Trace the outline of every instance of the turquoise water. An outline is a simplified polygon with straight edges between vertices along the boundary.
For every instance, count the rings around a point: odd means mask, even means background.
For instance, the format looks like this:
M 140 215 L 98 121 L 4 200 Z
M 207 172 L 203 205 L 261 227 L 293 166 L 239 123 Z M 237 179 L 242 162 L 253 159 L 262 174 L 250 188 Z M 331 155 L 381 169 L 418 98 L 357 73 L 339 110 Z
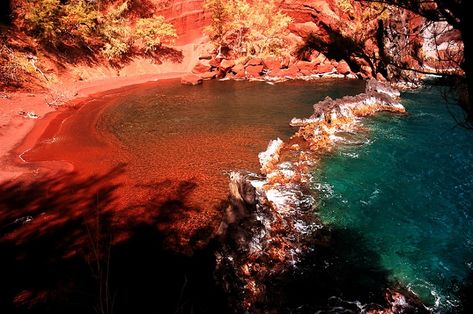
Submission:
M 418 295 L 430 306 L 435 307 L 442 312 L 455 309 L 459 302 L 454 286 L 462 283 L 472 270 L 473 256 L 473 131 L 457 127 L 449 111 L 457 108 L 447 107 L 438 90 L 429 89 L 402 94 L 402 101 L 409 113 L 406 117 L 383 114 L 365 120 L 368 130 L 365 144 L 361 146 L 346 146 L 339 149 L 332 155 L 326 157 L 317 173 L 317 182 L 315 186 L 321 193 L 321 218 L 334 229 L 349 231 L 362 236 L 365 243 L 377 257 L 376 267 L 389 274 L 389 280 L 407 287 Z

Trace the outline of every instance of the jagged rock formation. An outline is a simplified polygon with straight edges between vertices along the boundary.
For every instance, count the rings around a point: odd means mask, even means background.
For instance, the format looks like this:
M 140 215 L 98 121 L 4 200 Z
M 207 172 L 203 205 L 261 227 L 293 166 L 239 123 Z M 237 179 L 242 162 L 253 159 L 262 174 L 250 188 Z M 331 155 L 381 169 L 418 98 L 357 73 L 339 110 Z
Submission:
M 361 128 L 360 118 L 381 111 L 404 113 L 405 109 L 398 101 L 399 93 L 388 85 L 372 80 L 367 84 L 365 93 L 352 97 L 346 97 L 336 100 L 328 98 L 314 105 L 314 113 L 309 119 L 292 119 L 291 124 L 300 128 L 286 143 L 279 139 L 272 141 L 265 152 L 260 153 L 261 172 L 259 175 L 239 173 L 231 173 L 230 178 L 230 195 L 219 232 L 222 242 L 221 250 L 217 254 L 217 273 L 226 289 L 239 297 L 239 307 L 249 310 L 265 298 L 266 285 L 271 281 L 297 265 L 301 257 L 312 250 L 316 242 L 323 241 L 324 234 L 318 232 L 323 227 L 314 214 L 315 200 L 309 189 L 311 178 L 310 170 L 315 167 L 320 156 L 333 148 L 337 142 L 344 141 L 345 134 L 356 132 Z

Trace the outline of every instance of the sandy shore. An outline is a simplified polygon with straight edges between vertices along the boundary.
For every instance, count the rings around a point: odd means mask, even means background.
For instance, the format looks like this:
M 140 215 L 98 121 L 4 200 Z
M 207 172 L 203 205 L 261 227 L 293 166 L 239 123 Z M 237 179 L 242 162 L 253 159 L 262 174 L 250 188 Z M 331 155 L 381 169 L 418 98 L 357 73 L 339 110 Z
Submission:
M 21 153 L 33 147 L 39 138 L 47 128 L 52 117 L 72 105 L 76 106 L 97 94 L 127 86 L 167 79 L 178 78 L 187 73 L 184 72 L 166 72 L 168 73 L 148 74 L 135 76 L 110 78 L 84 82 L 76 82 L 74 86 L 63 85 L 64 95 L 68 95 L 68 87 L 70 96 L 60 100 L 64 104 L 60 106 L 52 106 L 47 103 L 54 102 L 49 92 L 31 93 L 20 92 L 0 94 L 0 181 L 12 180 L 28 172 L 28 168 L 21 165 L 25 163 L 20 157 Z M 72 95 L 70 91 L 74 91 Z

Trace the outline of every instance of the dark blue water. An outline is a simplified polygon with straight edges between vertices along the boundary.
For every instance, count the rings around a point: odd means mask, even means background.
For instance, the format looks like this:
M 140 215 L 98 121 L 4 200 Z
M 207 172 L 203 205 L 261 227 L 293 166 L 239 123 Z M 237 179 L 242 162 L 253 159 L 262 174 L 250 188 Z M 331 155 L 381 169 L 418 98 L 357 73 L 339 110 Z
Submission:
M 387 273 L 390 281 L 405 286 L 422 298 L 426 303 L 442 312 L 455 309 L 459 302 L 455 289 L 456 284 L 463 283 L 473 267 L 473 131 L 457 127 L 449 111 L 459 112 L 455 107 L 447 107 L 438 90 L 430 89 L 402 94 L 402 101 L 409 113 L 406 117 L 382 114 L 364 121 L 369 130 L 366 135 L 367 141 L 365 145 L 354 147 L 342 147 L 326 158 L 317 173 L 318 184 L 314 185 L 321 192 L 321 218 L 328 224 L 344 233 L 361 235 L 364 243 L 376 256 L 376 267 Z M 366 259 L 358 259 L 353 263 L 367 263 Z

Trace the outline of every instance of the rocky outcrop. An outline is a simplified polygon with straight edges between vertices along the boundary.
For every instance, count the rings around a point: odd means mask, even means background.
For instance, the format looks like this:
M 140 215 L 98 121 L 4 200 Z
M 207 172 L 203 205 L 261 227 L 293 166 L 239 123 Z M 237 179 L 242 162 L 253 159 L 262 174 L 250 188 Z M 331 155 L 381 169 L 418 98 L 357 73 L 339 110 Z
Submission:
M 399 93 L 388 85 L 372 80 L 367 85 L 365 93 L 352 97 L 344 97 L 335 101 L 329 98 L 314 105 L 314 114 L 306 119 L 293 119 L 290 124 L 300 128 L 286 143 L 279 139 L 270 142 L 267 150 L 259 154 L 261 174 L 235 173 L 230 174 L 230 193 L 228 205 L 225 210 L 219 232 L 222 245 L 217 254 L 217 272 L 225 288 L 240 297 L 238 306 L 253 312 L 255 304 L 265 298 L 267 284 L 297 266 L 303 256 L 313 249 L 315 243 L 323 241 L 322 225 L 314 213 L 316 211 L 314 197 L 308 188 L 312 178 L 310 169 L 314 169 L 320 156 L 330 150 L 339 142 L 349 143 L 349 139 L 344 137 L 348 134 L 362 130 L 359 118 L 380 111 L 404 113 L 405 109 L 398 101 Z
M 238 68 L 233 70 L 227 65 L 221 68 L 216 64 L 209 64 L 213 67 L 197 73 L 205 73 L 205 77 L 240 79 L 261 79 L 264 74 L 273 81 L 282 80 L 289 78 L 301 78 L 308 79 L 323 76 L 331 76 L 370 79 L 371 77 L 393 79 L 407 72 L 388 65 L 391 61 L 408 67 L 419 68 L 423 66 L 419 62 L 422 51 L 423 41 L 422 36 L 413 36 L 423 26 L 424 20 L 400 9 L 394 14 L 400 18 L 366 19 L 367 5 L 356 1 L 344 1 L 342 5 L 338 0 L 290 0 L 281 2 L 281 7 L 285 13 L 293 18 L 293 22 L 289 27 L 290 33 L 287 37 L 288 44 L 283 53 L 284 61 L 252 59 L 242 66 L 264 66 L 263 72 L 258 73 L 251 67 L 249 73 Z M 190 43 L 203 36 L 203 27 L 209 24 L 210 16 L 203 8 L 204 0 L 180 0 L 164 1 L 148 0 L 159 5 L 157 13 L 166 17 L 167 21 L 173 23 L 179 36 L 178 43 Z M 299 61 L 313 63 L 318 67 L 302 67 L 296 73 L 294 68 L 288 69 L 291 64 L 295 64 Z M 239 62 L 230 57 L 227 63 L 235 62 L 237 67 Z M 210 59 L 216 55 L 215 51 L 206 56 Z M 451 68 L 450 64 L 442 64 L 443 68 Z M 223 61 L 220 56 L 215 62 Z M 208 72 L 218 72 L 214 75 L 208 74 Z M 403 36 L 395 36 L 396 32 Z

